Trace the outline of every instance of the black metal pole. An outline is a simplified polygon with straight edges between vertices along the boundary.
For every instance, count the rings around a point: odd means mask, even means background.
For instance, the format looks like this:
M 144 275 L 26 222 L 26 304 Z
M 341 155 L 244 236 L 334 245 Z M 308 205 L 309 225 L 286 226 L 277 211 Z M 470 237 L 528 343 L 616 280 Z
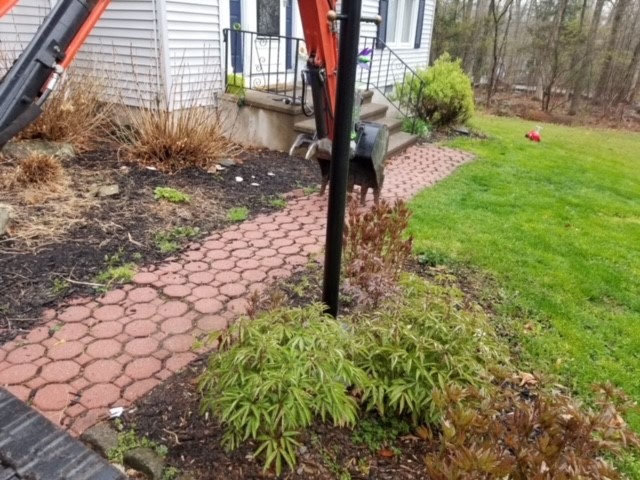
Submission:
M 338 311 L 341 261 L 345 213 L 353 111 L 354 103 L 357 58 L 359 38 L 362 0 L 343 0 L 340 20 L 339 56 L 337 78 L 337 95 L 335 109 L 332 154 L 330 172 L 330 188 L 328 202 L 327 227 L 323 290 L 323 302 L 328 306 L 328 312 L 336 318 Z

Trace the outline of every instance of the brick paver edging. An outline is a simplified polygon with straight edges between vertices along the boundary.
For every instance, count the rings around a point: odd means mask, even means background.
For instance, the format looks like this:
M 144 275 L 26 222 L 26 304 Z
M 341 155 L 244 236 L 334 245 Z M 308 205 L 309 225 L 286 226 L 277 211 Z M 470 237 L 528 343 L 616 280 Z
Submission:
M 132 284 L 111 291 L 99 298 L 85 298 L 72 301 L 58 309 L 45 312 L 43 325 L 0 348 L 0 384 L 23 400 L 31 402 L 33 406 L 55 423 L 67 427 L 76 435 L 106 417 L 109 407 L 129 405 L 193 360 L 196 356 L 192 350 L 195 339 L 207 333 L 223 329 L 245 310 L 247 298 L 253 291 L 263 289 L 270 281 L 290 275 L 294 268 L 305 264 L 310 256 L 322 252 L 326 225 L 326 198 L 313 195 L 292 199 L 284 210 L 270 215 L 263 215 L 210 236 L 175 259 L 160 266 L 143 268 L 135 277 Z M 425 146 L 412 148 L 388 161 L 382 197 L 408 199 L 423 188 L 434 184 L 471 159 L 470 154 L 446 148 Z

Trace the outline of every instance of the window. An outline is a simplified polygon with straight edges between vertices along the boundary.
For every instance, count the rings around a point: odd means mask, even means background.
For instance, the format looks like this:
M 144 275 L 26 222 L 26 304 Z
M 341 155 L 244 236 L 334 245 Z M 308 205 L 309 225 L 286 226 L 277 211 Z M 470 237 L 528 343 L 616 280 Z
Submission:
M 263 35 L 280 35 L 280 0 L 257 0 L 257 33 Z
M 418 13 L 419 0 L 388 0 L 388 8 L 386 22 L 386 42 L 391 46 L 400 46 L 413 47 L 416 34 L 416 20 Z

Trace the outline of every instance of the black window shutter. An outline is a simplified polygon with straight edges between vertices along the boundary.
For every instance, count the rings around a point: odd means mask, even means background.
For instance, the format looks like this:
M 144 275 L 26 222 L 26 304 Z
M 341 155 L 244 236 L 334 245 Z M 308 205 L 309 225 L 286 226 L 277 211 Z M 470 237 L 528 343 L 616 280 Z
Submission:
M 425 8 L 425 0 L 419 0 L 419 5 L 417 19 L 416 35 L 415 39 L 414 48 L 418 48 L 421 46 L 421 42 L 423 29 L 424 18 Z
M 377 37 L 376 48 L 380 49 L 384 48 L 384 43 L 386 40 L 387 25 L 388 5 L 388 0 L 379 0 L 379 14 L 383 19 L 381 24 L 377 28 Z

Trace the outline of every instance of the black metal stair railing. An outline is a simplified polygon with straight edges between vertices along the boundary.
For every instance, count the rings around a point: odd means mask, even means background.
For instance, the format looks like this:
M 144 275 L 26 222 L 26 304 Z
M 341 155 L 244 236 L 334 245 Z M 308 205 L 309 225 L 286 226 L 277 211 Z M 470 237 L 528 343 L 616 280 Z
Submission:
M 367 90 L 374 88 L 405 118 L 415 119 L 416 115 L 421 109 L 421 105 L 426 89 L 426 81 L 394 51 L 378 38 L 363 36 L 360 40 L 360 50 L 358 81 L 365 86 Z
M 301 72 L 305 62 L 300 60 L 300 48 L 305 46 L 304 39 L 279 35 L 266 35 L 251 31 L 227 28 L 223 30 L 224 35 L 225 59 L 224 78 L 225 91 L 236 91 L 244 89 L 264 92 L 281 97 L 286 103 L 299 104 L 303 94 L 304 83 L 301 77 Z M 368 90 L 374 89 L 384 96 L 402 117 L 414 119 L 421 109 L 421 105 L 426 87 L 426 83 L 414 69 L 379 38 L 363 36 L 360 39 L 360 52 L 358 66 L 357 81 Z
M 230 91 L 253 90 L 264 92 L 281 97 L 285 103 L 299 104 L 302 93 L 302 86 L 299 57 L 300 47 L 304 45 L 304 40 L 300 38 L 277 35 L 266 35 L 251 31 L 227 28 L 223 30 L 223 38 L 225 50 L 225 57 L 224 80 L 225 92 Z

